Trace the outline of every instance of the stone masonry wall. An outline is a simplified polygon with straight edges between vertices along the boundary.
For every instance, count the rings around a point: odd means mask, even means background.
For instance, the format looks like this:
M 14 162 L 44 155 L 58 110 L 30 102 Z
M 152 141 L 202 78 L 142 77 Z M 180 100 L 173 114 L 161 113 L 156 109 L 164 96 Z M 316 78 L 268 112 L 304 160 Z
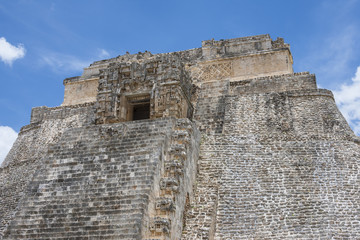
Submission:
M 77 127 L 89 122 L 93 116 L 93 105 L 81 105 L 81 106 L 62 108 L 49 108 L 43 107 L 33 109 L 32 115 L 31 124 L 22 128 L 17 139 L 2 165 L 0 169 L 0 240 L 4 230 L 11 220 L 18 208 L 19 203 L 23 197 L 26 197 L 26 188 L 31 181 L 35 173 L 44 166 L 44 157 L 46 156 L 49 145 L 58 142 L 63 132 L 67 129 Z
M 252 78 L 240 81 L 231 81 L 229 94 L 233 95 L 234 94 L 258 93 L 281 92 L 293 90 L 299 90 L 316 89 L 316 79 L 314 74 L 309 74 L 307 71 L 302 73 L 288 74 L 280 75 L 276 75 L 264 77 L 256 78 Z
M 186 221 L 182 239 L 255 239 L 260 238 L 273 239 L 356 239 L 360 236 L 359 229 L 360 221 L 357 212 L 360 212 L 359 195 L 360 140 L 353 133 L 336 107 L 332 94 L 328 91 L 315 89 L 262 94 L 253 93 L 225 96 L 225 114 L 222 132 L 207 132 L 203 134 L 199 162 L 199 171 L 195 196 L 186 215 Z M 205 116 L 201 121 L 209 121 Z
M 155 203 L 148 204 L 150 209 L 149 214 L 152 220 L 150 224 L 150 232 L 146 235 L 145 239 L 169 239 L 176 240 L 181 238 L 183 228 L 185 219 L 184 214 L 189 203 L 193 198 L 193 188 L 197 171 L 197 162 L 199 151 L 199 133 L 194 124 L 187 119 L 178 119 L 175 124 L 174 129 L 169 140 L 168 150 L 164 153 L 163 166 L 160 171 L 160 188 L 154 191 L 156 196 Z
M 182 219 L 187 196 L 192 195 L 192 186 L 195 178 L 198 140 L 196 130 L 189 120 L 177 120 L 170 118 L 166 119 L 134 121 L 120 124 L 104 125 L 91 125 L 70 129 L 64 133 L 59 141 L 49 147 L 46 156 L 42 162 L 43 166 L 37 169 L 31 181 L 27 180 L 27 188 L 22 190 L 26 196 L 18 202 L 17 210 L 4 235 L 3 239 L 67 239 L 71 238 L 84 239 L 94 238 L 141 239 L 179 239 L 182 229 Z M 171 208 L 167 208 L 167 203 L 171 203 Z M 158 230 L 157 226 L 158 222 L 162 223 Z M 160 203 L 165 202 L 165 207 Z
M 21 210 L 16 215 L 5 237 L 7 239 L 43 239 L 47 238 L 56 239 L 66 239 L 72 237 L 107 237 L 116 236 L 125 239 L 140 239 L 143 216 L 150 196 L 150 190 L 153 184 L 154 174 L 158 171 L 162 148 L 166 138 L 160 131 L 164 133 L 170 127 L 168 122 L 159 122 L 153 126 L 145 124 L 125 124 L 109 126 L 92 126 L 73 129 L 65 134 L 60 141 L 49 149 L 45 168 L 38 172 L 31 184 L 28 196 L 21 205 Z
M 199 92 L 197 97 L 195 106 L 194 119 L 198 121 L 198 126 L 200 131 L 206 132 L 217 133 L 221 133 L 223 128 L 225 112 L 225 97 L 229 90 L 229 81 L 211 81 L 213 82 L 202 83 L 200 87 L 197 91 Z
M 190 80 L 197 85 L 207 81 L 220 80 L 231 78 L 235 81 L 251 78 L 293 73 L 292 62 L 293 62 L 288 43 L 287 45 L 283 39 L 279 38 L 273 41 L 268 34 L 255 36 L 217 41 L 213 40 L 202 41 L 202 47 L 183 51 L 169 53 L 153 54 L 147 51 L 136 54 L 126 54 L 113 58 L 99 61 L 92 63 L 89 67 L 85 68 L 83 74 L 80 76 L 64 79 L 65 90 L 63 106 L 93 102 L 98 98 L 98 91 L 108 91 L 113 93 L 100 96 L 102 98 L 107 95 L 105 101 L 115 97 L 114 93 L 119 94 L 119 83 L 117 87 L 115 82 L 121 79 L 132 79 L 131 84 L 136 84 L 130 88 L 135 88 L 139 87 L 145 90 L 147 85 L 152 85 L 154 81 L 153 77 L 159 75 L 163 75 L 162 80 L 167 80 L 181 78 L 185 80 Z M 113 85 L 112 89 L 104 89 L 104 84 L 103 77 L 108 77 Z M 185 72 L 175 72 L 178 67 L 180 71 L 184 64 Z M 105 76 L 116 65 L 116 71 L 111 71 L 111 75 Z M 182 83 L 182 87 L 185 91 L 185 96 L 187 88 Z M 184 73 L 191 75 L 183 78 Z M 170 61 L 174 62 L 171 64 L 163 64 Z M 173 65 L 177 65 L 173 70 Z
M 99 78 L 97 77 L 92 78 L 88 79 L 80 79 L 76 77 L 72 82 L 67 79 L 64 80 L 64 87 L 65 85 L 64 94 L 64 100 L 62 104 L 62 106 L 74 105 L 86 103 L 95 102 L 98 89 L 98 82 Z

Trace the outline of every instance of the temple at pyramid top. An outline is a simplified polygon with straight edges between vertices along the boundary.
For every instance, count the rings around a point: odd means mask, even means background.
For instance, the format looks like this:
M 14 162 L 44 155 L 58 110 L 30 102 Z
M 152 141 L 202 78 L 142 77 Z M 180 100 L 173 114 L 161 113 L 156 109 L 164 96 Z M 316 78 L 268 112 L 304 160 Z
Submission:
M 274 41 L 268 35 L 255 36 L 216 41 L 212 40 L 202 41 L 202 47 L 183 51 L 160 54 L 153 54 L 147 51 L 134 54 L 126 54 L 113 58 L 94 62 L 86 68 L 81 76 L 64 79 L 65 94 L 62 106 L 66 106 L 94 102 L 98 102 L 97 115 L 97 123 L 104 123 L 119 122 L 147 118 L 154 119 L 154 118 L 170 116 L 191 118 L 193 113 L 192 101 L 194 88 L 204 82 L 227 80 L 231 82 L 245 79 L 293 73 L 292 62 L 293 62 L 289 47 L 281 37 Z

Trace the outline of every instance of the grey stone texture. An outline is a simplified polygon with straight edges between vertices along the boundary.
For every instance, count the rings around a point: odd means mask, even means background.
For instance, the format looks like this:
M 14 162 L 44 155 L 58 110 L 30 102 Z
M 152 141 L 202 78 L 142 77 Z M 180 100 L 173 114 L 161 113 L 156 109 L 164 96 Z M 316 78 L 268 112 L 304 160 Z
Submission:
M 355 136 L 336 106 L 332 92 L 317 88 L 315 75 L 306 72 L 293 74 L 290 48 L 281 37 L 274 41 L 267 35 L 255 36 L 217 41 L 213 40 L 203 41 L 201 48 L 165 54 L 137 53 L 95 62 L 85 69 L 83 75 L 65 79 L 65 97 L 62 106 L 53 108 L 39 107 L 32 110 L 30 124 L 22 128 L 14 145 L 0 169 L 0 239 L 255 239 L 360 239 L 360 138 Z
M 183 224 L 174 218 L 182 214 L 177 207 L 185 204 L 185 197 L 187 192 L 192 192 L 192 186 L 187 181 L 195 178 L 197 151 L 192 145 L 196 146 L 196 139 L 193 139 L 197 131 L 189 120 L 183 119 L 166 118 L 167 119 L 133 121 L 108 125 L 91 125 L 80 127 L 74 127 L 64 132 L 59 141 L 48 148 L 46 157 L 42 159 L 42 164 L 32 176 L 31 182 L 27 182 L 26 197 L 19 203 L 16 213 L 4 234 L 4 239 L 61 239 L 82 238 L 139 239 L 143 236 L 150 235 L 149 230 L 154 223 L 157 215 L 163 216 L 169 223 L 166 227 L 167 233 L 176 224 Z M 180 159 L 178 168 L 183 172 L 174 174 L 165 167 L 178 162 L 172 153 L 173 149 L 184 151 L 184 158 Z M 167 201 L 173 201 L 174 208 L 155 210 L 155 205 L 160 197 Z M 168 183 L 165 188 L 161 187 L 163 182 Z M 182 196 L 176 197 L 180 192 Z M 177 236 L 181 234 L 178 229 Z M 161 191 L 167 192 L 161 195 Z
M 30 124 L 22 128 L 17 139 L 2 165 L 0 169 L 0 214 L 1 218 L 0 225 L 0 237 L 14 214 L 17 211 L 20 200 L 27 196 L 27 186 L 31 181 L 36 172 L 44 167 L 44 160 L 47 156 L 48 146 L 53 143 L 58 141 L 61 137 L 63 132 L 68 129 L 74 127 L 78 127 L 91 121 L 91 113 L 93 108 L 93 104 L 83 104 L 83 105 L 55 108 L 51 109 L 44 107 L 34 108 L 32 112 L 32 119 Z
M 197 119 L 203 123 L 203 129 L 207 134 L 202 137 L 195 200 L 186 215 L 187 223 L 183 234 L 183 239 L 355 239 L 359 238 L 359 221 L 360 199 L 359 176 L 360 142 L 353 134 L 335 105 L 334 99 L 329 91 L 313 89 L 304 91 L 288 91 L 276 93 L 243 93 L 236 95 L 226 95 L 221 101 L 224 106 L 221 123 L 216 125 L 217 130 L 208 129 L 209 116 L 198 115 Z M 209 100 L 204 99 L 202 104 L 214 102 L 210 96 Z

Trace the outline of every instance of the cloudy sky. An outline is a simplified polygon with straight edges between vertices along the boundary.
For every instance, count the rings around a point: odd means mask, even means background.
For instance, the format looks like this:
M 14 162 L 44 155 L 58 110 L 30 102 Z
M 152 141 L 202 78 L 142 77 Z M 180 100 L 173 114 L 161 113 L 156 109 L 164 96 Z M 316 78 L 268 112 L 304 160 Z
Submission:
M 273 1 L 263 0 L 220 1 L 202 0 L 163 1 L 79 0 L 0 0 L 0 163 L 5 156 L 21 127 L 29 123 L 31 108 L 37 106 L 59 106 L 62 102 L 64 89 L 62 84 L 63 78 L 80 75 L 83 68 L 93 61 L 121 55 L 127 51 L 134 53 L 147 50 L 156 53 L 184 50 L 201 46 L 201 41 L 213 38 L 217 40 L 269 33 L 273 39 L 281 36 L 290 44 L 294 60 L 294 68 L 295 72 L 308 71 L 316 74 L 319 86 L 333 91 L 341 110 L 355 132 L 360 136 L 360 0 L 277 0 Z

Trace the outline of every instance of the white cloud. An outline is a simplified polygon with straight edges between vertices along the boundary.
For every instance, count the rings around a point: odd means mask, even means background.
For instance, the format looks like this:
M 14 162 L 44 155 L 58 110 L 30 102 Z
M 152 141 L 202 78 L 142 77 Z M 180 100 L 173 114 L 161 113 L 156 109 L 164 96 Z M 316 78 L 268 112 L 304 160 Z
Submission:
M 39 61 L 40 65 L 44 66 L 48 66 L 55 72 L 61 73 L 66 72 L 82 72 L 83 68 L 88 66 L 94 61 L 109 58 L 110 55 L 109 52 L 104 49 L 97 49 L 97 55 L 84 60 L 79 58 L 72 55 L 56 52 L 45 50 L 39 52 L 40 56 Z
M 0 59 L 5 63 L 11 66 L 13 62 L 14 61 L 18 59 L 23 58 L 25 55 L 26 50 L 22 44 L 18 44 L 18 46 L 15 46 L 6 41 L 7 40 L 3 37 L 1 37 L 0 40 Z
M 100 52 L 98 57 L 102 59 L 109 58 L 110 56 L 110 54 L 104 49 L 99 49 L 99 53 Z
M 309 51 L 309 55 L 303 59 L 300 59 L 299 64 L 298 64 L 301 71 L 308 70 L 312 71 L 317 74 L 317 79 L 323 87 L 334 87 L 338 84 L 340 79 L 349 78 L 348 73 L 353 70 L 350 63 L 359 56 L 356 54 L 359 47 L 357 43 L 360 38 L 360 32 L 356 25 L 349 25 L 326 37 L 320 42 L 316 42 L 318 46 L 314 46 L 312 50 Z
M 349 84 L 345 84 L 341 85 L 340 89 L 333 91 L 337 103 L 342 113 L 346 119 L 350 124 L 356 134 L 360 136 L 360 66 L 359 66 L 354 77 L 352 78 L 352 82 Z
M 87 60 L 82 60 L 74 56 L 60 53 L 51 52 L 47 52 L 40 57 L 40 64 L 42 65 L 46 65 L 51 67 L 53 71 L 58 72 L 78 71 L 80 72 L 84 69 L 82 68 L 89 66 L 89 64 L 93 61 Z
M 0 126 L 0 166 L 3 161 L 8 153 L 17 137 L 17 133 L 10 127 L 6 126 Z

